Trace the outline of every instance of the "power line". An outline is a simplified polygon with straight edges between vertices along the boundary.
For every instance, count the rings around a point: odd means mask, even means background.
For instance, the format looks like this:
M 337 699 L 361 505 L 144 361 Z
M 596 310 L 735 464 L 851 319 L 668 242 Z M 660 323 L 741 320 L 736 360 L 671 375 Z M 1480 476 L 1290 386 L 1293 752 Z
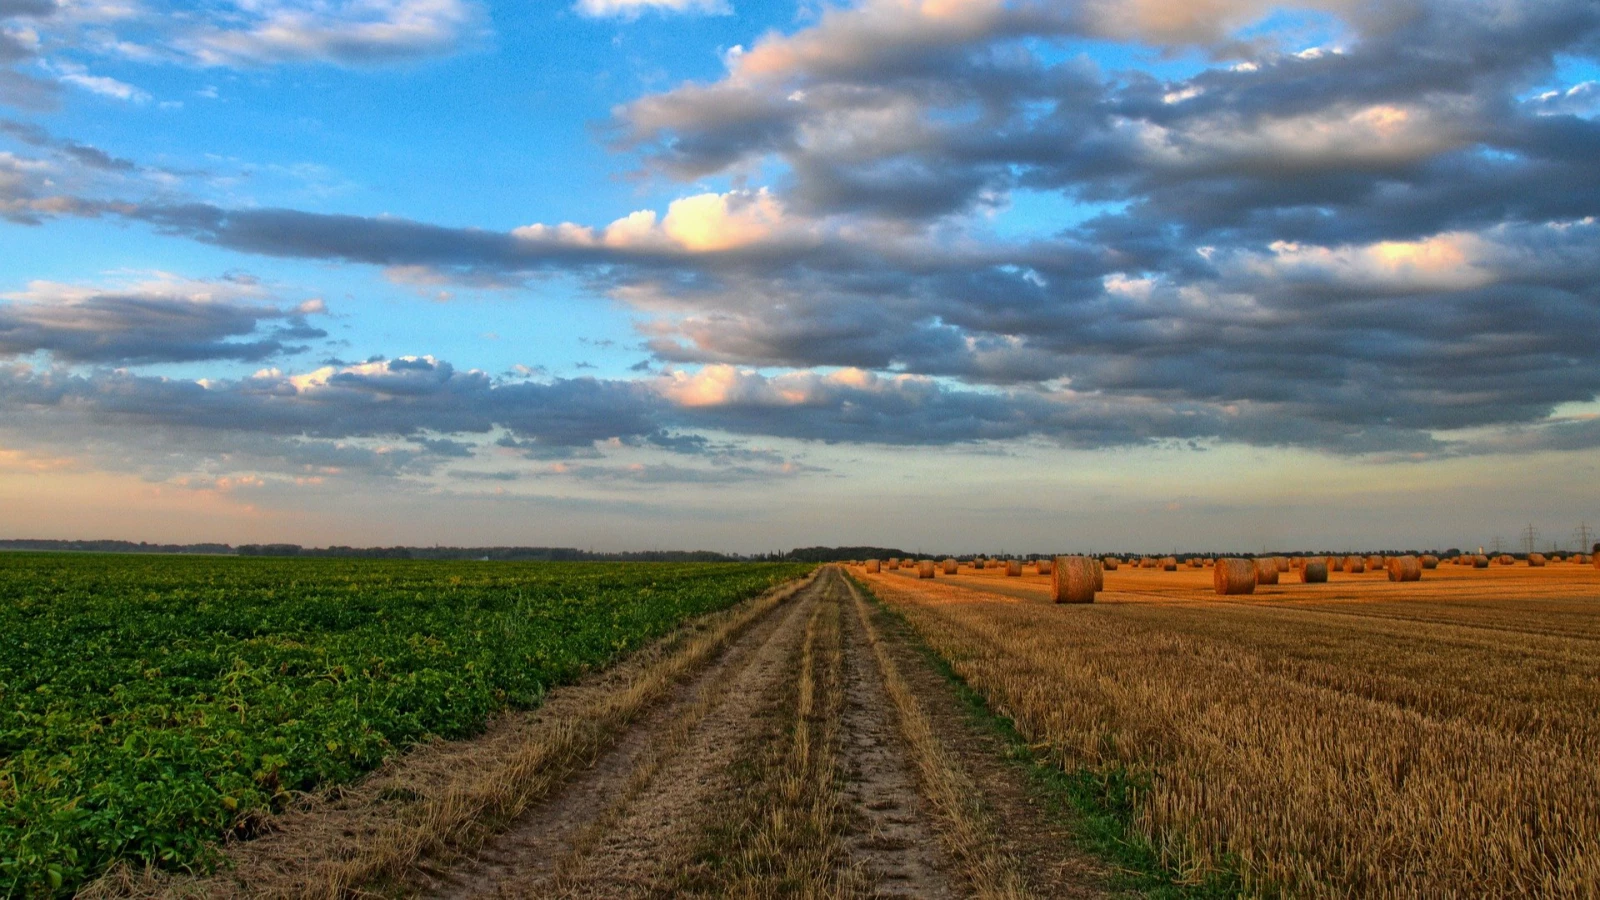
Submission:
M 1522 536 L 1522 540 L 1526 553 L 1530 554 L 1535 553 L 1539 532 L 1530 522 L 1523 531 Z

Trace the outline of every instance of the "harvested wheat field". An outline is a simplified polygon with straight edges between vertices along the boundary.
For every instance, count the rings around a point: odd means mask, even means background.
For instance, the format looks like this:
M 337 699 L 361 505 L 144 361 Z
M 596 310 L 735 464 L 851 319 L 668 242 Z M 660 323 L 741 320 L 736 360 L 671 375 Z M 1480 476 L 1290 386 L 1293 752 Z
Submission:
M 1600 571 L 1576 566 L 1442 567 L 1416 582 L 1390 582 L 1385 572 L 1332 572 L 1326 584 L 1278 583 L 1241 596 L 1216 596 L 1210 571 L 1127 569 L 1105 573 L 1105 589 L 1091 606 L 1051 604 L 1047 577 L 1004 578 L 976 570 L 930 583 L 901 577 L 861 575 L 990 705 L 1011 717 L 1024 737 L 1058 767 L 1129 778 L 1136 787 L 1129 830 L 1192 880 L 1233 872 L 1248 893 L 1283 896 L 1594 896 L 1600 893 Z

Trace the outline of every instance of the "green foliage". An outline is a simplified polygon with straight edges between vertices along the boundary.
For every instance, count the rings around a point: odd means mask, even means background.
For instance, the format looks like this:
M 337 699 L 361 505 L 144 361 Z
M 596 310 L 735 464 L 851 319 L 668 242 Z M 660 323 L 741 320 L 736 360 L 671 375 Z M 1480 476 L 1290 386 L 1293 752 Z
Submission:
M 535 706 L 546 691 L 663 634 L 690 617 L 723 608 L 810 568 L 793 564 L 640 563 L 517 563 L 3 554 L 0 565 L 0 896 L 65 894 L 118 859 L 172 868 L 203 867 L 215 861 L 217 838 L 280 806 L 296 792 L 356 777 L 398 749 L 435 735 L 454 739 L 472 734 L 498 709 Z

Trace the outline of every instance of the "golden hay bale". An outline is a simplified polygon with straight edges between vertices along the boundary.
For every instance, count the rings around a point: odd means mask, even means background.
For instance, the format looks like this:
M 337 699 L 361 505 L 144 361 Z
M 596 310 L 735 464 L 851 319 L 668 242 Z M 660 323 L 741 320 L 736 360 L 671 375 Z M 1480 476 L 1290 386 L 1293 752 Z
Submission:
M 1204 566 L 1209 568 L 1214 566 L 1215 560 L 1210 558 L 1206 558 L 1203 562 Z
M 1203 563 L 1199 557 L 1189 557 L 1186 562 L 1186 565 L 1190 568 L 1198 569 L 1203 567 Z
M 1329 568 L 1326 560 L 1318 559 L 1305 560 L 1299 571 L 1302 583 L 1327 583 L 1329 576 Z
M 1439 557 L 1429 554 L 1420 557 L 1419 561 L 1423 570 L 1432 570 L 1437 569 L 1439 562 Z
M 944 575 L 957 574 L 959 570 L 959 564 L 957 560 L 953 558 L 946 558 L 942 564 Z
M 1290 559 L 1289 566 L 1291 570 L 1296 570 L 1303 569 L 1307 561 L 1304 557 L 1295 557 Z
M 1405 582 L 1420 581 L 1422 572 L 1418 557 L 1407 555 L 1405 556 L 1389 558 L 1386 563 L 1388 578 L 1391 582 Z
M 985 567 L 985 561 L 982 558 L 973 560 L 972 565 L 975 570 L 983 570 Z
M 887 561 L 887 567 L 891 569 L 898 569 L 900 562 L 899 558 L 889 558 Z
M 1472 564 L 1475 569 L 1485 569 L 1489 567 L 1489 558 L 1485 555 L 1480 554 L 1472 557 Z
M 1527 562 L 1530 567 L 1542 567 L 1546 565 L 1546 559 L 1543 554 L 1533 553 L 1527 557 Z
M 1591 561 L 1589 554 L 1578 554 L 1574 556 L 1574 563 L 1581 565 L 1589 565 Z
M 1510 566 L 1515 564 L 1515 558 L 1508 554 L 1502 554 L 1497 560 L 1500 565 Z
M 1214 587 L 1217 594 L 1222 595 L 1252 594 L 1257 582 L 1257 567 L 1255 561 L 1246 559 L 1227 558 L 1216 560 L 1213 570 Z
M 1054 558 L 1052 569 L 1052 598 L 1057 603 L 1093 603 L 1097 588 L 1097 577 L 1102 568 L 1098 560 L 1082 556 L 1063 556 Z
M 1005 562 L 1005 575 L 1008 577 L 1020 577 L 1022 574 L 1022 564 L 1020 560 L 1012 559 Z
M 880 561 L 876 559 L 870 559 L 865 562 L 865 570 L 869 573 L 876 573 L 880 572 Z
M 1153 568 L 1155 564 L 1155 559 L 1148 557 L 1141 557 L 1138 562 L 1137 567 L 1142 569 L 1145 568 Z
M 935 563 L 931 560 L 922 560 L 917 565 L 917 573 L 919 579 L 930 579 L 935 577 Z
M 1102 562 L 1104 569 L 1114 571 L 1118 569 L 1122 562 L 1117 558 L 1113 557 L 1106 557 Z
M 1353 573 L 1357 574 L 1365 572 L 1365 560 L 1361 557 L 1352 555 L 1345 558 L 1343 564 L 1343 568 L 1346 573 Z
M 1280 574 L 1290 571 L 1290 565 L 1288 557 L 1278 556 L 1272 558 Z
M 1376 572 L 1384 569 L 1386 564 L 1386 558 L 1380 555 L 1368 555 L 1364 561 L 1366 570 Z
M 1041 575 L 1049 575 L 1053 573 L 1053 561 L 1050 559 L 1040 559 L 1035 562 L 1037 573 Z
M 1100 591 L 1104 590 L 1104 565 L 1098 560 L 1091 559 L 1095 577 L 1095 587 L 1096 591 Z
M 1163 571 L 1176 571 L 1178 567 L 1176 558 L 1170 557 L 1165 557 L 1160 560 L 1160 566 Z
M 1276 585 L 1279 581 L 1279 573 L 1276 562 L 1272 557 L 1253 560 L 1256 567 L 1256 585 Z

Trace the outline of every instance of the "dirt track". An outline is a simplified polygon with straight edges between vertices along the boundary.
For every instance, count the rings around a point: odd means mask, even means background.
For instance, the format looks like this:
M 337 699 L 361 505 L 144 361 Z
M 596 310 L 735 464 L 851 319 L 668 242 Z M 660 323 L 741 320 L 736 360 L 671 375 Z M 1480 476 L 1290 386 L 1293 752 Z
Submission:
M 990 737 L 975 730 L 949 686 L 908 642 L 902 626 L 859 595 L 840 571 L 830 566 L 802 588 L 742 605 L 579 685 L 554 691 L 541 709 L 498 721 L 482 739 L 422 747 L 354 787 L 282 817 L 272 835 L 232 846 L 229 871 L 198 881 L 137 885 L 104 893 L 326 897 L 368 893 L 445 898 L 511 897 L 842 896 L 936 898 L 974 896 L 1095 896 L 1102 877 L 1034 805 Z

